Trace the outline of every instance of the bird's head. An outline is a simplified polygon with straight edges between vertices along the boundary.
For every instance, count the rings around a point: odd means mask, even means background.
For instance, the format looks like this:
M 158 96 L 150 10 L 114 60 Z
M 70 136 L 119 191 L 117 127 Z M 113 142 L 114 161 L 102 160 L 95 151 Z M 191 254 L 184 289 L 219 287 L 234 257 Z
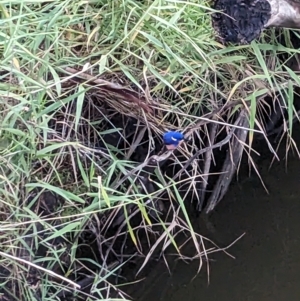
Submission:
M 181 141 L 185 139 L 183 134 L 180 132 L 173 131 L 169 131 L 163 135 L 163 139 L 164 143 L 169 150 L 174 149 L 178 146 Z

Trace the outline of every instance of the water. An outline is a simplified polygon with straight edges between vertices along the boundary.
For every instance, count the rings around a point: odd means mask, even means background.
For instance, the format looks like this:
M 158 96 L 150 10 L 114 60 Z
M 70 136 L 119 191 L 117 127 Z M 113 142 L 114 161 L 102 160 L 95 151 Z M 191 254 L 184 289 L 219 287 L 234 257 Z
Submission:
M 270 157 L 260 165 L 260 171 L 270 194 L 268 195 L 260 183 L 258 178 L 254 176 L 248 180 L 233 184 L 225 197 L 210 218 L 215 228 L 215 232 L 208 234 L 210 238 L 221 246 L 225 246 L 246 231 L 245 236 L 234 245 L 229 251 L 236 259 L 230 258 L 221 252 L 210 257 L 216 261 L 210 262 L 210 283 L 208 283 L 205 269 L 192 281 L 198 267 L 197 261 L 188 264 L 181 262 L 171 263 L 172 276 L 170 276 L 163 262 L 159 263 L 151 272 L 138 291 L 132 295 L 140 301 L 151 301 L 155 300 L 172 301 L 263 301 L 271 301 L 300 300 L 300 203 L 300 162 L 297 156 L 289 155 L 288 162 L 284 158 L 285 151 L 284 146 L 279 152 L 281 161 L 277 163 L 268 172 Z M 197 230 L 201 233 L 201 224 Z M 300 138 L 296 144 L 300 145 Z

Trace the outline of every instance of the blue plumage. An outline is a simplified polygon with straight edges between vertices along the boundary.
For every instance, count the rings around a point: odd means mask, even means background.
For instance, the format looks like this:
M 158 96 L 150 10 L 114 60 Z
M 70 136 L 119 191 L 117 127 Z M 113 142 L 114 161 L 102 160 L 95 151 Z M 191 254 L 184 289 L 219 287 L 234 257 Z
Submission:
M 173 131 L 168 131 L 170 132 L 166 132 L 163 136 L 163 139 L 164 143 L 169 149 L 173 149 L 177 147 L 179 145 L 180 141 L 184 140 L 184 136 L 181 132 Z

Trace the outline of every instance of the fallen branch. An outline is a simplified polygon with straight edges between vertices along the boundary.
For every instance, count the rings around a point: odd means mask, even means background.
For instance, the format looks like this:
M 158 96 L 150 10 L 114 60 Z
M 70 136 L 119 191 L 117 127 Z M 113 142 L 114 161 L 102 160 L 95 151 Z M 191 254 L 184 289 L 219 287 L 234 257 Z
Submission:
M 231 146 L 230 145 L 231 150 L 228 151 L 223 165 L 222 172 L 219 177 L 217 182 L 209 199 L 205 210 L 207 214 L 208 213 L 213 210 L 220 201 L 224 196 L 227 191 L 232 179 L 232 178 L 236 171 L 243 152 L 243 145 L 246 140 L 248 133 L 249 132 L 245 129 L 249 127 L 248 115 L 245 109 L 241 111 L 238 120 L 240 126 L 246 128 L 243 130 L 237 128 L 235 137 Z
M 209 173 L 213 156 L 213 149 L 211 149 L 205 153 L 204 162 L 203 177 L 202 175 L 201 189 L 200 198 L 198 201 L 197 207 L 197 211 L 201 211 L 202 209 L 206 194 L 206 193 L 208 182 Z M 208 140 L 208 144 L 211 145 L 213 144 L 215 140 L 218 127 L 218 124 L 214 123 L 213 123 L 211 128 L 209 132 Z

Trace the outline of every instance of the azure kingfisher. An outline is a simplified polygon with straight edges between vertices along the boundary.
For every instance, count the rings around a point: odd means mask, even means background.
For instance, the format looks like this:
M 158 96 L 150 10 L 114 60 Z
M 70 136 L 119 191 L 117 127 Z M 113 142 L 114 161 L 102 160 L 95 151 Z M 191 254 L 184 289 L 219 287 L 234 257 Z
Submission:
M 168 150 L 172 150 L 176 149 L 181 141 L 185 139 L 183 134 L 181 132 L 173 131 L 168 131 L 170 132 L 166 132 L 163 136 L 163 140 L 165 145 Z

